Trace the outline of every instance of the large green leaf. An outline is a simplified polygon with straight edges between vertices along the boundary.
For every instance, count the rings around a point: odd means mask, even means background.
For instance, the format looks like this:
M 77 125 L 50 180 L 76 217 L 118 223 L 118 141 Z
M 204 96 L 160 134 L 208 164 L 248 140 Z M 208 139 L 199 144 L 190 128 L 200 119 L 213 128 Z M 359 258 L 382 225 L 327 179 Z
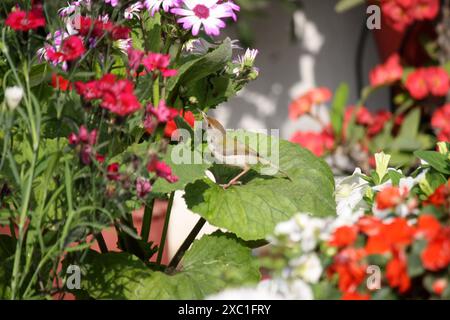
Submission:
M 173 174 L 177 176 L 180 179 L 175 183 L 169 183 L 163 179 L 158 179 L 153 186 L 153 193 L 169 193 L 178 190 L 183 190 L 186 186 L 188 184 L 204 177 L 205 177 L 205 171 L 211 165 L 201 161 L 196 164 L 195 159 L 200 159 L 194 155 L 199 153 L 201 158 L 201 153 L 197 150 L 191 151 L 191 140 L 169 147 L 163 161 L 167 163 L 172 169 Z M 182 159 L 183 155 L 188 155 L 188 158 Z
M 450 174 L 450 162 L 448 158 L 444 155 L 438 152 L 431 151 L 427 151 L 419 150 L 414 153 L 414 155 L 425 161 L 432 167 L 439 172 L 446 174 Z
M 152 271 L 143 263 L 132 256 L 125 253 L 92 254 L 84 265 L 86 273 L 83 277 L 82 289 L 88 292 L 91 297 L 99 299 L 201 299 L 210 294 L 218 292 L 226 287 L 258 282 L 260 276 L 258 265 L 249 248 L 242 245 L 237 239 L 225 234 L 214 234 L 203 238 L 194 242 L 182 261 L 182 270 L 174 275 L 170 275 L 157 271 Z
M 307 150 L 292 143 L 271 138 L 272 142 L 279 145 L 279 168 L 290 177 L 291 181 L 281 175 L 273 176 L 265 176 L 249 173 L 242 186 L 233 186 L 226 190 L 206 178 L 187 186 L 185 197 L 188 207 L 206 219 L 211 224 L 228 230 L 245 240 L 252 240 L 263 239 L 272 232 L 276 224 L 289 219 L 296 213 L 301 212 L 310 213 L 316 216 L 329 216 L 335 214 L 334 186 L 334 179 L 331 171 L 326 163 L 313 155 Z M 221 167 L 224 165 L 215 165 Z

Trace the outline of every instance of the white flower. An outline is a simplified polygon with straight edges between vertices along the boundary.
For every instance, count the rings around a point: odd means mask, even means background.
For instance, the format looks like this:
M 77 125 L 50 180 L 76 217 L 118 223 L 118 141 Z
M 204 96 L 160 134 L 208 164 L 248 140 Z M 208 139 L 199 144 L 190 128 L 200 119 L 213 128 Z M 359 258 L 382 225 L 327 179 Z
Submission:
M 211 48 L 215 48 L 217 46 L 215 45 L 210 43 L 204 39 L 202 38 L 197 38 L 199 39 L 194 39 L 190 40 L 184 44 L 183 49 L 184 54 L 188 54 L 197 55 L 201 56 L 206 54 Z
M 250 49 L 248 48 L 245 53 L 244 55 L 238 56 L 237 60 L 234 62 L 241 65 L 241 68 L 248 67 L 253 67 L 254 63 L 255 60 L 259 52 L 257 49 Z
M 341 217 L 346 218 L 351 220 L 352 217 L 358 218 L 364 211 L 367 207 L 365 202 L 362 200 L 365 194 L 368 187 L 368 182 L 363 179 L 362 176 L 361 169 L 356 168 L 354 172 L 351 176 L 344 178 L 340 179 L 336 179 L 336 185 L 335 198 L 337 206 L 337 214 Z M 350 221 L 351 224 L 354 221 Z
M 291 219 L 287 221 L 279 223 L 275 228 L 274 233 L 275 236 L 286 236 L 290 242 L 299 242 L 303 252 L 309 252 L 315 249 L 317 242 L 326 226 L 326 221 L 322 219 L 312 217 L 308 214 L 298 214 Z M 271 239 L 272 241 L 276 243 L 276 239 Z
M 310 287 L 302 280 L 297 280 L 290 282 L 288 282 L 282 279 L 274 279 L 272 280 L 265 280 L 261 282 L 255 287 L 247 287 L 231 289 L 227 289 L 219 293 L 205 298 L 208 300 L 313 300 L 313 293 Z
M 377 173 L 380 180 L 381 181 L 387 172 L 388 165 L 391 158 L 391 155 L 387 155 L 383 152 L 381 152 L 375 154 L 376 169 L 376 173 Z
M 14 87 L 9 87 L 5 89 L 5 100 L 6 104 L 11 111 L 15 110 L 18 106 L 23 98 L 24 92 L 22 88 L 18 86 L 12 86 Z
M 323 270 L 320 260 L 316 253 L 309 253 L 311 254 L 306 254 L 290 262 L 290 265 L 293 269 L 293 277 L 299 277 L 305 281 L 309 283 L 314 284 L 318 282 L 322 274 Z
M 130 20 L 134 18 L 135 17 L 139 19 L 139 13 L 143 8 L 144 7 L 142 3 L 141 2 L 137 2 L 125 9 L 124 14 L 125 19 Z

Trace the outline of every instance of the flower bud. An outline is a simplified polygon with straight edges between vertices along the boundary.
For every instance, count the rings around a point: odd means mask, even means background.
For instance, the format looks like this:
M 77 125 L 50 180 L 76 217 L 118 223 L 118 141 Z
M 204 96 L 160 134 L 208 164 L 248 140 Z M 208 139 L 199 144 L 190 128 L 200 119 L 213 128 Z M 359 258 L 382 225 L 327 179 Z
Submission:
M 24 92 L 22 88 L 18 86 L 13 86 L 15 87 L 10 87 L 6 88 L 5 93 L 5 98 L 6 104 L 11 111 L 15 110 L 20 103 L 23 97 Z

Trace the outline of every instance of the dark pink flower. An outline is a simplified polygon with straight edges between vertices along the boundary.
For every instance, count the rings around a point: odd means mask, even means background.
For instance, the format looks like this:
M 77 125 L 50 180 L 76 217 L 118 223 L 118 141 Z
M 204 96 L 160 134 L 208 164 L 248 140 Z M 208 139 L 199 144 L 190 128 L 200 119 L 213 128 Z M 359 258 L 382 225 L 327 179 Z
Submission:
M 177 74 L 177 70 L 173 69 L 168 69 L 168 68 L 170 64 L 170 55 L 166 55 L 158 53 L 149 53 L 142 61 L 142 63 L 149 72 L 153 72 L 158 71 L 165 77 L 171 77 L 176 75 Z
M 170 183 L 174 183 L 178 181 L 179 179 L 177 176 L 173 175 L 172 170 L 165 162 L 161 161 L 158 160 L 157 157 L 153 157 L 147 166 L 147 170 L 150 172 L 156 173 L 157 176 L 167 180 Z
M 138 177 L 136 181 L 136 190 L 138 197 L 143 198 L 147 196 L 151 191 L 152 190 L 152 186 L 149 180 L 141 177 Z

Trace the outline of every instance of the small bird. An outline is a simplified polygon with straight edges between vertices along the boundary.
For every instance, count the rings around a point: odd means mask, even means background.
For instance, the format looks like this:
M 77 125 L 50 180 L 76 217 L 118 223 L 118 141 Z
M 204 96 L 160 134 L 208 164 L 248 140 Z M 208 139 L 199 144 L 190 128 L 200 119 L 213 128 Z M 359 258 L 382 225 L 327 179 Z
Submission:
M 250 165 L 262 164 L 264 166 L 270 166 L 276 169 L 286 176 L 290 180 L 289 176 L 285 173 L 277 166 L 270 161 L 264 158 L 256 151 L 239 141 L 236 136 L 233 137 L 227 136 L 226 131 L 222 125 L 217 119 L 208 116 L 203 111 L 199 110 L 203 118 L 206 125 L 206 138 L 208 145 L 208 147 L 216 160 L 220 163 L 241 168 L 244 170 L 228 183 L 221 186 L 225 189 L 228 189 L 231 185 L 240 184 L 239 179 L 252 169 Z

